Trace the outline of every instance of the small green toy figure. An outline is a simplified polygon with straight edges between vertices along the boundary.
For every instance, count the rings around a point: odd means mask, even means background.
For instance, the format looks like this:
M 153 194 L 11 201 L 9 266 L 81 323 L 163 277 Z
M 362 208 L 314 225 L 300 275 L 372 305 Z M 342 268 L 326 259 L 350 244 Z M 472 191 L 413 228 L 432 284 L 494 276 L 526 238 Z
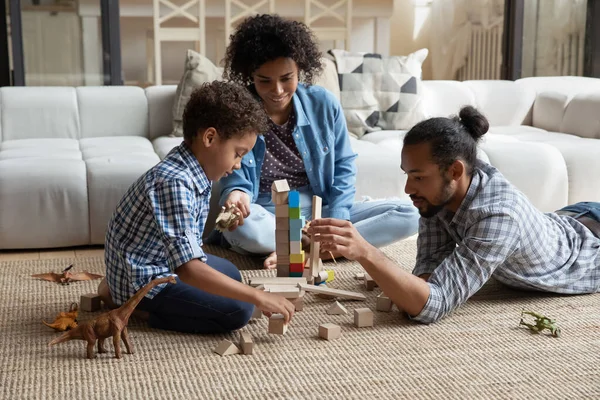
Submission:
M 534 312 L 526 311 L 522 310 L 521 319 L 519 325 L 525 325 L 532 332 L 537 334 L 546 329 L 550 330 L 551 335 L 554 337 L 559 337 L 561 333 L 560 328 L 556 325 L 556 321 L 551 319 L 547 317 Z M 527 314 L 532 316 L 536 319 L 534 324 L 529 324 L 523 321 L 523 314 Z

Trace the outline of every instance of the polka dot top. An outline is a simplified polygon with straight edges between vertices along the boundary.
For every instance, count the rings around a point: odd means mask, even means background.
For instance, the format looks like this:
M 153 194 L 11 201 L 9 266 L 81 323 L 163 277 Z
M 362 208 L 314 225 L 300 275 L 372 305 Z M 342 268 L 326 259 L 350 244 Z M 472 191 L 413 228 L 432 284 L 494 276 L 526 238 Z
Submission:
M 296 117 L 294 112 L 292 112 L 287 122 L 280 126 L 269 120 L 270 130 L 264 135 L 266 146 L 266 151 L 261 173 L 259 192 L 264 193 L 270 193 L 272 183 L 276 180 L 287 179 L 291 189 L 308 185 L 309 181 L 307 176 L 302 158 L 293 139 L 293 132 L 296 126 Z

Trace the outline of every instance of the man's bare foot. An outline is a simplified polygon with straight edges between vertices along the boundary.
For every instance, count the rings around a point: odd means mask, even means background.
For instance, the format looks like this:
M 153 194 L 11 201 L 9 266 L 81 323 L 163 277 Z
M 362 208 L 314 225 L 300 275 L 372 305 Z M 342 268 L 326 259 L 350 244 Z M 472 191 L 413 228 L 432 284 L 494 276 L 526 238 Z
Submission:
M 276 252 L 273 252 L 265 259 L 264 264 L 264 268 L 267 269 L 272 269 L 276 268 L 277 260 L 277 256 Z

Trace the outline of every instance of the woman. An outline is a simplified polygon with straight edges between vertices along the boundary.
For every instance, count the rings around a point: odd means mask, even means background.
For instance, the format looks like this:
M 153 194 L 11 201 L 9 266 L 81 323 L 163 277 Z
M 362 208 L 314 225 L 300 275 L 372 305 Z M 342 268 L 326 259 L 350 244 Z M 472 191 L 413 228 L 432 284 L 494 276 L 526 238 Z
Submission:
M 417 211 L 408 201 L 386 200 L 355 202 L 356 156 L 351 147 L 343 112 L 339 101 L 323 87 L 311 86 L 314 78 L 322 72 L 321 57 L 316 38 L 306 25 L 274 15 L 259 15 L 245 20 L 232 36 L 226 52 L 224 78 L 247 86 L 250 91 L 261 100 L 269 117 L 269 130 L 259 137 L 252 151 L 242 158 L 242 168 L 221 180 L 220 205 L 236 204 L 245 218 L 231 230 L 221 234 L 215 231 L 209 239 L 242 254 L 271 255 L 265 259 L 264 268 L 272 268 L 276 266 L 274 205 L 271 201 L 271 186 L 274 180 L 287 179 L 291 189 L 301 193 L 302 215 L 308 219 L 312 216 L 311 206 L 313 193 L 323 199 L 322 216 L 347 220 L 353 223 L 364 238 L 375 246 L 383 246 L 417 233 L 419 215 Z M 303 243 L 306 249 L 310 240 L 304 236 Z

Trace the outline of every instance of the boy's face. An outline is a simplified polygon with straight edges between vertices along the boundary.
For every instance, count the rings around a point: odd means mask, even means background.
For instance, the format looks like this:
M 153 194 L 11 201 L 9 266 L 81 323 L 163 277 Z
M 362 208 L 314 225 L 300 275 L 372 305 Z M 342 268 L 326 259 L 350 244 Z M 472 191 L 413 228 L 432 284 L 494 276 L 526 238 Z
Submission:
M 267 62 L 259 67 L 253 74 L 253 79 L 256 91 L 262 100 L 267 112 L 270 116 L 285 112 L 291 104 L 293 96 L 298 86 L 298 67 L 294 60 L 290 58 L 281 57 L 274 60 Z
M 405 187 L 405 191 L 410 197 L 422 217 L 428 218 L 435 215 L 451 202 L 456 191 L 456 186 L 453 181 L 447 176 L 431 158 L 430 143 L 422 143 L 420 144 L 404 146 L 402 150 L 402 169 L 407 175 L 407 181 Z
M 199 160 L 208 178 L 212 181 L 216 181 L 230 174 L 241 167 L 241 160 L 244 155 L 251 151 L 254 146 L 258 136 L 253 132 L 236 135 L 225 141 L 214 128 L 209 128 L 203 134 L 199 133 L 196 139 L 192 144 L 192 148 L 195 154 L 200 154 Z

